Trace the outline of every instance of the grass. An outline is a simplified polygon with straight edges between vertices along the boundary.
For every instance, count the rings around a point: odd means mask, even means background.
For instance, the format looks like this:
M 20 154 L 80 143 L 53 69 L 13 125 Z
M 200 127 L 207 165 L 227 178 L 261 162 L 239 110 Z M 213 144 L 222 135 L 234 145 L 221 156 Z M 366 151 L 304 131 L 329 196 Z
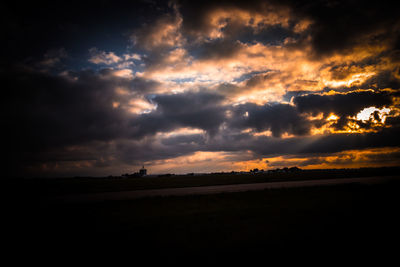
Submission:
M 400 198 L 400 183 L 395 181 L 387 184 L 373 185 L 346 185 L 323 187 L 279 189 L 251 192 L 229 193 L 210 195 L 170 197 L 159 197 L 120 201 L 111 201 L 100 203 L 75 203 L 51 202 L 40 199 L 21 200 L 10 205 L 6 218 L 12 218 L 9 225 L 9 247 L 18 247 L 18 251 L 35 251 L 35 255 L 57 255 L 57 257 L 70 257 L 95 251 L 96 259 L 108 255 L 117 255 L 130 258 L 134 262 L 144 260 L 148 263 L 170 263 L 186 261 L 208 263 L 245 263 L 261 261 L 266 262 L 273 258 L 281 260 L 300 256 L 306 259 L 322 255 L 327 259 L 350 255 L 363 258 L 375 255 L 388 257 L 397 255 L 399 232 L 398 206 Z

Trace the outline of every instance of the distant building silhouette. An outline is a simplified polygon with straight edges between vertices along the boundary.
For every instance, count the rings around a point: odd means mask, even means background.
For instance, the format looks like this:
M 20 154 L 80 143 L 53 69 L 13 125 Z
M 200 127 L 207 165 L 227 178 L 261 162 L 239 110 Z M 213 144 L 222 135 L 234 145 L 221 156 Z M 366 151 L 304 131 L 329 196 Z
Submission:
M 147 171 L 144 167 L 144 164 L 141 169 L 139 171 L 139 175 L 142 176 L 143 176 L 147 175 Z
M 137 172 L 130 174 L 128 173 L 120 175 L 123 177 L 132 178 L 137 178 L 142 177 L 147 175 L 147 171 L 144 167 L 144 164 L 141 169 Z

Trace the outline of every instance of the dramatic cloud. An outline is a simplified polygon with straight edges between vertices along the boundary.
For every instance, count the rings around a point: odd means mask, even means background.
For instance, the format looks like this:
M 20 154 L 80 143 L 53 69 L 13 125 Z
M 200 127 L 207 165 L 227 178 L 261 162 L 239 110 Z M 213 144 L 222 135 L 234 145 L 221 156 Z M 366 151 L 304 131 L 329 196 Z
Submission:
M 134 123 L 135 133 L 138 136 L 143 136 L 152 133 L 170 131 L 180 127 L 189 127 L 202 129 L 212 134 L 214 134 L 224 119 L 225 112 L 225 107 L 217 105 L 221 103 L 222 97 L 218 95 L 206 93 L 182 93 L 184 94 L 164 95 L 159 95 L 151 100 L 156 104 L 157 108 L 154 112 L 140 116 Z
M 100 51 L 96 48 L 94 47 L 90 49 L 89 48 L 90 57 L 89 61 L 95 64 L 102 64 L 109 65 L 117 63 L 122 60 L 120 57 L 116 56 L 113 52 L 108 52 Z
M 151 172 L 200 172 L 273 168 L 296 165 L 305 168 L 359 167 L 368 166 L 393 166 L 399 163 L 400 95 L 400 23 L 398 6 L 378 1 L 274 1 L 177 1 L 108 2 L 75 5 L 67 3 L 19 6 L 7 3 L 4 20 L 7 49 L 3 50 L 0 70 L 3 92 L 2 112 L 4 119 L 7 174 L 13 176 L 36 176 L 106 175 L 132 172 L 145 163 Z
M 131 37 L 134 44 L 146 50 L 157 50 L 164 49 L 177 46 L 182 46 L 184 41 L 183 37 L 180 31 L 182 21 L 182 17 L 177 12 L 175 7 L 175 14 L 166 14 L 162 16 L 155 21 L 151 22 L 151 24 L 145 24 L 139 29 L 135 31 Z
M 298 113 L 295 107 L 287 104 L 279 104 L 260 106 L 253 104 L 247 104 L 234 107 L 232 116 L 233 118 L 231 126 L 237 128 L 245 129 L 252 128 L 258 132 L 262 132 L 267 130 L 271 131 L 274 137 L 281 137 L 285 132 L 286 134 L 303 135 L 309 133 L 310 127 L 310 123 L 305 117 Z
M 388 43 L 392 44 L 394 36 L 398 36 L 399 30 L 399 21 L 396 15 L 399 9 L 398 5 L 386 5 L 379 1 L 372 1 L 365 3 L 362 1 L 313 1 L 308 5 L 303 5 L 297 4 L 296 9 L 299 14 L 303 14 L 308 17 L 313 21 L 313 27 L 311 28 L 312 44 L 317 54 L 327 54 L 339 51 L 343 51 L 347 52 L 355 46 L 370 44 Z

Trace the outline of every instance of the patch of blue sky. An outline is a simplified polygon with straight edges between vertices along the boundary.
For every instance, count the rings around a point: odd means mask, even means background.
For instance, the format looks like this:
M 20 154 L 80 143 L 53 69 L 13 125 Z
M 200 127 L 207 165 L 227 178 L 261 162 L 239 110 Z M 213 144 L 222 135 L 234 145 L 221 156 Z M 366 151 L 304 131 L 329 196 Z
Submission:
M 174 78 L 169 81 L 171 81 L 177 83 L 184 83 L 195 82 L 198 80 L 194 77 L 190 77 L 188 78 Z
M 267 70 L 257 71 L 252 71 L 244 74 L 234 79 L 233 82 L 238 83 L 249 79 L 256 75 L 260 74 L 264 74 L 269 72 L 272 70 L 265 69 Z

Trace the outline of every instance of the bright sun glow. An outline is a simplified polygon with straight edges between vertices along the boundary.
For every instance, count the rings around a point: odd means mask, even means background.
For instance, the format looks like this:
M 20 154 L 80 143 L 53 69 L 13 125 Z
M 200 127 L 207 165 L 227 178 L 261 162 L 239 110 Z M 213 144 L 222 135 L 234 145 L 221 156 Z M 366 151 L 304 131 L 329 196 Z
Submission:
M 334 114 L 330 114 L 330 116 L 325 120 L 330 121 L 335 121 L 339 119 L 339 117 Z
M 376 110 L 378 113 L 378 117 L 379 115 L 380 122 L 384 123 L 388 114 L 390 113 L 391 109 L 389 108 L 385 108 L 379 109 L 375 107 L 370 107 L 362 110 L 356 115 L 356 119 L 359 120 L 364 121 L 368 121 L 371 117 L 371 116 Z
M 349 79 L 345 80 L 338 81 L 336 80 L 325 81 L 325 84 L 328 86 L 337 88 L 338 87 L 345 86 L 350 87 L 348 86 L 360 84 L 367 80 L 369 78 L 376 74 L 373 72 L 370 73 L 360 73 L 352 75 Z
M 206 132 L 204 130 L 196 128 L 187 127 L 184 127 L 176 129 L 174 131 L 166 132 L 159 132 L 157 135 L 160 137 L 167 138 L 175 136 L 184 135 L 205 134 L 204 133 Z

